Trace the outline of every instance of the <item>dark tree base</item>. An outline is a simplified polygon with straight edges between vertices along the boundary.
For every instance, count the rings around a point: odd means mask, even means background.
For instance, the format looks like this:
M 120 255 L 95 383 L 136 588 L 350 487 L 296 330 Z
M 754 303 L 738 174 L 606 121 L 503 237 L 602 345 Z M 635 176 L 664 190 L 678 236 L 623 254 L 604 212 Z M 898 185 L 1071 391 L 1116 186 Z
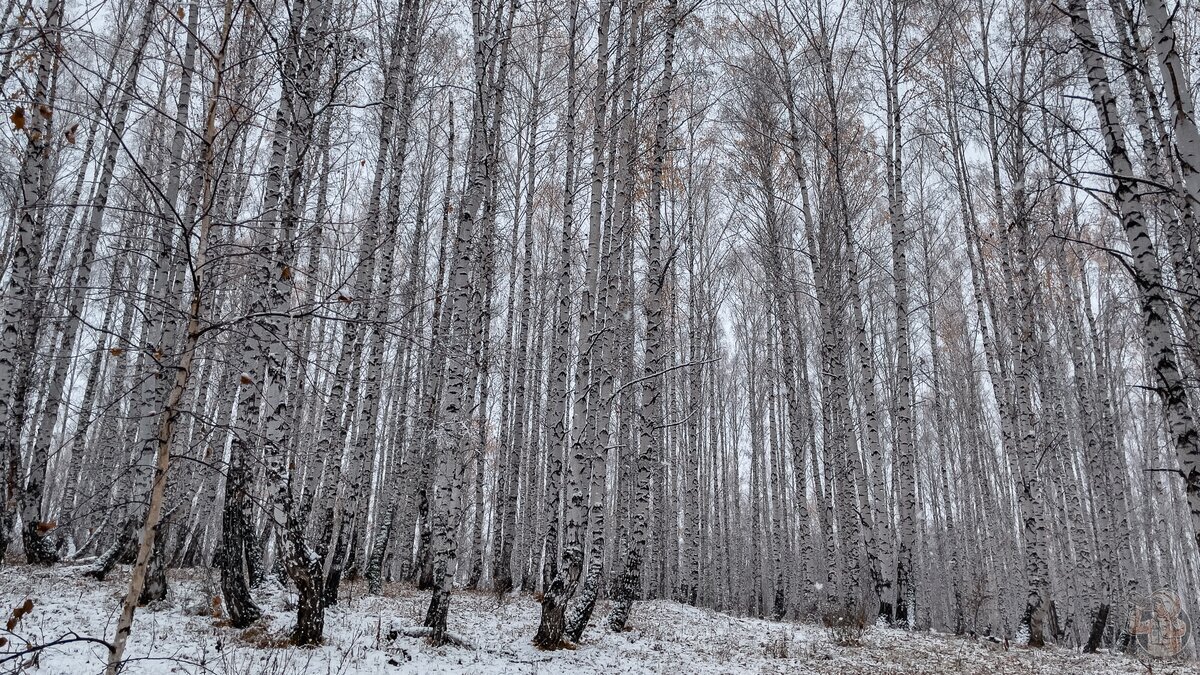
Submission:
M 565 627 L 564 636 L 566 640 L 572 643 L 579 643 L 592 615 L 598 596 L 601 582 L 602 570 L 598 564 L 593 564 L 589 570 L 578 598 L 572 608 Z
M 168 587 L 165 572 L 165 564 L 162 545 L 155 545 L 149 563 L 143 588 L 138 600 L 139 606 L 144 606 L 150 603 L 167 599 Z
M 324 610 L 317 576 L 310 571 L 307 579 L 301 580 L 296 584 L 299 596 L 297 623 L 292 635 L 292 641 L 296 646 L 307 647 L 320 645 L 323 641 Z
M 629 554 L 626 569 L 623 574 L 615 603 L 608 619 L 608 628 L 614 632 L 623 632 L 626 628 L 633 600 L 636 599 L 640 585 L 640 571 L 641 557 L 639 552 L 634 551 Z
M 260 618 L 262 614 L 261 610 L 254 601 L 243 568 L 242 559 L 231 551 L 225 550 L 220 557 L 221 587 L 226 613 L 232 626 L 240 629 L 247 628 Z
M 542 598 L 542 610 L 540 624 L 533 641 L 535 647 L 545 650 L 555 650 L 562 647 L 565 627 L 565 614 L 566 606 L 577 586 L 581 570 L 582 560 L 582 552 L 577 548 L 570 548 L 564 554 L 564 564 L 547 589 Z
M 128 519 L 122 526 L 117 541 L 98 558 L 93 566 L 84 572 L 84 576 L 103 581 L 116 565 L 120 561 L 127 558 L 132 549 L 131 545 L 136 535 L 135 526 L 132 519 Z
M 25 523 L 22 529 L 22 536 L 27 562 L 32 565 L 51 565 L 59 562 L 59 557 L 48 535 L 38 522 Z
M 431 630 L 429 638 L 431 643 L 435 646 L 442 646 L 448 641 L 446 633 L 450 596 L 449 588 L 437 588 L 433 592 L 423 626 Z
M 372 595 L 380 595 L 382 591 L 383 577 L 383 567 L 394 523 L 397 513 L 394 501 L 389 510 L 389 516 L 381 526 L 376 539 L 375 546 L 368 561 L 365 575 L 368 582 L 368 593 Z
M 512 551 L 512 536 L 505 536 L 501 542 L 493 561 L 493 591 L 502 596 L 513 589 L 513 579 L 511 571 Z
M 1084 653 L 1095 653 L 1100 647 L 1110 610 L 1110 605 L 1106 603 L 1101 603 L 1098 607 L 1096 613 L 1091 629 L 1088 640 L 1083 650 Z
M 786 599 L 784 590 L 782 587 L 782 580 L 777 580 L 777 587 L 774 596 L 772 614 L 772 619 L 776 621 L 782 621 L 786 614 Z
M 889 602 L 880 600 L 880 603 L 878 613 L 878 617 L 884 620 L 889 625 L 893 624 L 894 614 L 894 606 Z
M 1021 627 L 1027 631 L 1029 636 L 1028 646 L 1034 648 L 1041 648 L 1045 647 L 1044 623 L 1043 612 L 1040 607 L 1028 605 L 1021 622 Z

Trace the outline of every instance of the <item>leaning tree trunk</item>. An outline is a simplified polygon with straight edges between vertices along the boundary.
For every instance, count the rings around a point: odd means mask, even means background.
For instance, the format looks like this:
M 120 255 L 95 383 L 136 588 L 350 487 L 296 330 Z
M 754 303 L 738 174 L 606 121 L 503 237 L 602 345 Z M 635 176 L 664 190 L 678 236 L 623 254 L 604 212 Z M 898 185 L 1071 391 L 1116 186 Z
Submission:
M 135 495 L 133 502 L 140 509 L 145 509 L 153 486 L 153 470 L 159 442 L 159 431 L 163 423 L 160 412 L 167 394 L 167 373 L 175 364 L 179 338 L 177 308 L 182 296 L 184 257 L 181 234 L 181 248 L 176 250 L 176 214 L 182 178 L 183 155 L 187 133 L 187 113 L 190 108 L 198 38 L 195 32 L 189 32 L 185 49 L 175 113 L 175 127 L 170 146 L 170 161 L 166 186 L 162 193 L 162 214 L 157 220 L 161 247 L 156 258 L 147 309 L 148 321 L 143 333 L 141 361 L 144 371 L 137 393 L 136 462 L 134 467 Z M 140 601 L 144 603 L 165 598 L 167 587 L 161 566 L 149 567 L 150 580 Z M 105 555 L 93 568 L 92 574 L 101 578 L 118 558 L 114 555 Z M 128 514 L 123 531 L 127 531 L 145 518 L 144 512 Z M 189 21 L 198 23 L 198 10 L 192 6 Z M 157 535 L 157 529 L 142 528 L 140 535 Z M 120 549 L 112 548 L 110 554 Z
M 203 275 L 207 268 L 208 243 L 212 227 L 211 209 L 205 207 L 199 226 L 198 238 L 192 251 L 191 268 L 192 293 L 187 307 L 180 359 L 175 370 L 175 376 L 158 429 L 153 480 L 129 587 L 125 596 L 106 670 L 106 675 L 116 675 L 123 665 L 123 652 L 131 630 L 135 611 L 142 598 L 147 571 L 150 567 L 165 494 L 176 419 L 182 411 L 181 404 L 191 376 L 193 359 L 202 333 L 200 319 L 202 303 Z M 232 0 L 227 0 L 224 11 L 221 47 L 215 59 L 217 75 L 205 121 L 200 200 L 206 207 L 211 205 L 211 196 L 214 191 L 214 161 L 215 117 L 221 90 L 225 49 L 232 20 Z M 199 8 L 194 2 L 189 9 L 192 15 L 188 25 L 195 28 Z M 191 31 L 189 41 L 196 39 L 196 31 Z M 185 232 L 191 229 L 184 224 Z
M 1164 406 L 1168 432 L 1175 446 L 1197 543 L 1200 544 L 1200 433 L 1191 409 L 1185 381 L 1176 356 L 1169 324 L 1170 312 L 1157 252 L 1148 227 L 1139 192 L 1139 183 L 1126 148 L 1123 129 L 1098 42 L 1094 34 L 1085 0 L 1071 0 L 1069 5 L 1072 27 L 1083 58 L 1089 86 L 1108 154 L 1108 164 L 1113 173 L 1117 209 L 1129 243 L 1135 280 L 1139 293 L 1147 356 L 1154 379 L 1151 387 L 1158 395 Z M 1152 12 L 1163 3 L 1157 0 L 1150 0 L 1148 7 Z
M 71 301 L 59 351 L 46 394 L 47 407 L 35 441 L 25 493 L 26 509 L 22 516 L 24 522 L 23 543 L 28 561 L 38 563 L 50 563 L 57 560 L 57 554 L 45 540 L 49 528 L 29 525 L 42 523 L 41 502 L 53 434 L 63 407 L 63 396 L 75 343 L 82 321 L 84 303 L 89 285 L 96 244 L 102 229 L 103 218 L 113 174 L 151 25 L 153 5 L 148 3 L 141 19 L 141 30 L 113 117 L 100 168 L 100 174 L 93 198 L 88 222 L 83 238 Z
M 9 258 L 8 282 L 0 303 L 0 453 L 4 460 L 2 502 L 0 506 L 0 561 L 6 552 L 9 532 L 20 501 L 21 511 L 34 515 L 40 514 L 40 487 L 36 491 L 39 504 L 33 505 L 21 486 L 23 470 L 20 444 L 27 408 L 26 399 L 37 338 L 36 311 L 36 286 L 45 231 L 47 180 L 50 164 L 52 102 L 50 98 L 51 79 L 57 62 L 56 51 L 60 48 L 63 0 L 49 0 L 41 35 L 36 83 L 29 109 L 18 108 L 11 119 L 26 138 L 19 174 L 20 193 L 14 247 Z M 24 524 L 25 530 L 32 530 L 33 537 L 24 537 L 41 544 L 39 528 L 44 528 L 43 524 L 35 520 Z M 37 546 L 31 561 L 38 562 L 53 555 L 45 547 Z

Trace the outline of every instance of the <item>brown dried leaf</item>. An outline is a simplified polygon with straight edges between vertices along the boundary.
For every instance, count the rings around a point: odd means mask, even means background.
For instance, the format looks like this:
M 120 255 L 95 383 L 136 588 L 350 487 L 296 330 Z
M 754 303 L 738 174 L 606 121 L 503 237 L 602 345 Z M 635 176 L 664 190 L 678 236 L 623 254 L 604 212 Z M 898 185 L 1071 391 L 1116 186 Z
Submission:
M 31 598 L 27 598 L 21 605 L 13 609 L 10 617 L 6 623 L 6 629 L 11 632 L 19 624 L 23 617 L 32 611 L 34 604 Z
M 10 119 L 14 126 L 18 130 L 23 130 L 25 126 L 25 113 L 23 107 L 19 106 L 12 112 Z

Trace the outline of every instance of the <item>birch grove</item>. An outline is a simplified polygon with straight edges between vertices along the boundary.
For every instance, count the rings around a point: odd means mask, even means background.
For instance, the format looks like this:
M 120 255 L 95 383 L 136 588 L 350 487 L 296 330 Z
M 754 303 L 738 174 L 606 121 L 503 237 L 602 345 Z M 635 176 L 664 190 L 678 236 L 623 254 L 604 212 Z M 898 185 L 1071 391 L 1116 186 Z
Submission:
M 347 598 L 414 587 L 429 597 L 416 633 L 438 645 L 456 641 L 456 593 L 479 590 L 536 597 L 542 616 L 529 642 L 548 652 L 641 625 L 640 601 L 666 599 L 737 615 L 840 626 L 885 624 L 1043 646 L 1128 650 L 1130 612 L 1156 589 L 1173 589 L 1194 617 L 1200 604 L 1200 140 L 1195 111 L 1197 14 L 1188 0 L 755 0 L 735 6 L 703 0 L 304 0 L 155 2 L 8 1 L 0 17 L 0 80 L 7 102 L 0 198 L 0 558 L 5 566 L 65 566 L 92 584 L 115 577 L 126 590 L 110 645 L 109 672 L 118 672 L 137 611 L 167 597 L 184 569 L 211 579 L 219 612 L 238 631 L 260 624 L 263 599 L 282 588 L 295 596 L 294 645 L 322 644 L 327 610 Z

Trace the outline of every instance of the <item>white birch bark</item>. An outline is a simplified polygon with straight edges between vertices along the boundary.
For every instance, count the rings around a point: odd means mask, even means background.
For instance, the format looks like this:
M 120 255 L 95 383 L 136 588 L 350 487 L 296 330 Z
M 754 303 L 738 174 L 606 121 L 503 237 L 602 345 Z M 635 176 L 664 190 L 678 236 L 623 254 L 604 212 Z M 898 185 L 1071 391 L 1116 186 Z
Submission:
M 641 569 L 648 545 L 650 508 L 650 482 L 652 466 L 661 451 L 660 383 L 663 367 L 663 287 L 669 264 L 664 257 L 662 234 L 662 218 L 663 176 L 667 150 L 670 101 L 673 88 L 676 35 L 680 21 L 676 0 L 668 0 L 665 10 L 665 39 L 663 67 L 659 91 L 655 93 L 655 127 L 650 170 L 650 188 L 648 196 L 647 257 L 647 278 L 644 311 L 646 319 L 645 352 L 640 404 L 637 415 L 638 440 L 634 514 L 631 530 L 631 539 L 619 595 L 608 617 L 608 626 L 614 633 L 624 630 L 632 603 L 642 591 Z
M 208 243 L 213 224 L 210 210 L 206 208 L 200 221 L 189 269 L 191 292 L 186 311 L 187 320 L 180 355 L 171 389 L 165 401 L 165 408 L 161 417 L 154 457 L 154 472 L 148 496 L 147 508 L 138 538 L 139 543 L 128 590 L 124 598 L 105 674 L 114 675 L 123 667 L 124 648 L 130 634 L 136 608 L 141 601 L 161 519 L 170 465 L 171 449 L 177 419 L 181 411 L 181 405 L 191 377 L 193 360 L 201 333 L 201 319 L 203 276 L 206 268 Z M 227 1 L 224 8 L 223 26 L 220 47 L 214 60 L 218 73 L 205 120 L 201 202 L 210 207 L 214 180 L 214 159 L 213 146 L 216 134 L 215 119 L 218 96 L 222 89 L 222 68 L 232 20 L 232 2 Z M 190 25 L 195 28 L 198 5 L 194 2 L 189 8 L 191 14 Z M 192 238 L 194 228 L 190 222 L 181 227 L 184 237 Z M 189 43 L 195 40 L 196 32 L 190 32 Z
M 1114 175 L 1115 198 L 1118 212 L 1128 240 L 1140 301 L 1148 364 L 1154 379 L 1151 387 L 1161 399 L 1168 429 L 1185 482 L 1185 488 L 1194 531 L 1200 544 L 1200 438 L 1174 348 L 1169 325 L 1169 311 L 1155 244 L 1151 237 L 1142 207 L 1137 180 L 1126 149 L 1124 133 L 1085 0 L 1072 0 L 1069 6 L 1073 31 L 1083 58 L 1089 86 L 1107 151 L 1109 165 Z M 1147 7 L 1153 13 L 1160 4 L 1151 0 Z

